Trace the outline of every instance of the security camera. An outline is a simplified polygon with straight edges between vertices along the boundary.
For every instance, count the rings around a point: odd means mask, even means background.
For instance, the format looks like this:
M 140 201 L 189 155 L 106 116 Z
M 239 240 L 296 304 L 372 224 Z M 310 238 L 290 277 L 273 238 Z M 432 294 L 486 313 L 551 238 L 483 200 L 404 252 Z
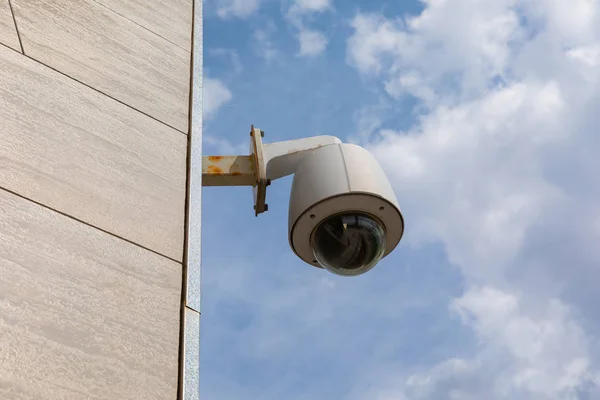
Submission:
M 298 165 L 294 175 L 291 192 L 289 212 L 289 240 L 292 250 L 303 260 L 309 264 L 322 267 L 331 272 L 341 275 L 358 275 L 368 271 L 395 248 L 401 239 L 404 227 L 403 218 L 394 192 L 382 169 L 372 154 L 362 147 L 351 144 L 334 143 L 310 151 Z
M 255 215 L 268 210 L 266 203 L 266 188 L 274 179 L 293 174 L 289 211 L 289 243 L 294 253 L 305 262 L 316 267 L 323 268 L 337 275 L 353 276 L 365 273 L 396 248 L 402 237 L 404 230 L 403 217 L 393 189 L 380 165 L 371 153 L 359 146 L 341 142 L 337 137 L 323 136 L 266 144 L 262 143 L 263 132 L 253 127 L 251 131 L 251 156 L 215 157 L 205 157 L 203 168 L 203 186 L 254 185 Z

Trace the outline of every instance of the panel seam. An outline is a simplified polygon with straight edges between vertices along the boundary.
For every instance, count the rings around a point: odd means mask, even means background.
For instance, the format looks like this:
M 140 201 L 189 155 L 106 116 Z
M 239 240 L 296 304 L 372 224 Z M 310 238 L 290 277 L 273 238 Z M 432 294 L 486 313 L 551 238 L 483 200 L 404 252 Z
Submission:
M 7 0 L 8 2 L 9 8 L 12 16 L 15 29 L 19 43 L 22 54 L 25 55 L 23 45 L 19 31 L 15 13 L 14 12 L 12 5 L 11 0 Z
M 150 248 L 144 246 L 138 243 L 107 230 L 99 227 L 67 213 L 59 210 L 48 205 L 25 196 L 13 190 L 0 186 L 0 190 L 9 193 L 22 199 L 37 205 L 43 208 L 80 223 L 84 225 L 123 241 L 162 257 L 182 265 L 182 262 L 175 259 Z
M 183 47 L 177 44 L 161 35 L 133 20 L 124 15 L 117 11 L 102 3 L 98 0 L 92 0 L 92 1 L 114 13 L 120 16 L 130 22 L 142 28 L 151 33 L 182 50 L 186 51 L 189 55 L 190 50 Z
M 14 49 L 7 45 L 0 43 L 3 46 L 41 65 L 86 87 L 118 103 L 127 107 L 132 110 L 137 112 L 159 123 L 172 129 L 176 132 L 180 134 L 187 135 L 187 133 L 151 115 L 132 106 L 128 104 L 123 101 L 109 95 L 100 90 L 61 71 L 56 68 L 49 65 L 41 61 L 26 54 L 20 52 Z

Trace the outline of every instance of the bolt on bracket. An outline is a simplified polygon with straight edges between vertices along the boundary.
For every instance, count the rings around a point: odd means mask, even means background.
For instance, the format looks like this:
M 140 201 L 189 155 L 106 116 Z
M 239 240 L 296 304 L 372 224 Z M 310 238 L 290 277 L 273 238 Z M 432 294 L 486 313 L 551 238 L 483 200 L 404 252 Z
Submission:
M 256 181 L 253 190 L 255 216 L 268 210 L 268 206 L 266 204 L 266 188 L 269 182 L 268 183 L 266 172 L 266 166 L 263 143 L 262 142 L 262 137 L 264 136 L 264 132 L 252 126 L 250 134 L 251 138 L 250 145 L 254 160 L 254 169 Z

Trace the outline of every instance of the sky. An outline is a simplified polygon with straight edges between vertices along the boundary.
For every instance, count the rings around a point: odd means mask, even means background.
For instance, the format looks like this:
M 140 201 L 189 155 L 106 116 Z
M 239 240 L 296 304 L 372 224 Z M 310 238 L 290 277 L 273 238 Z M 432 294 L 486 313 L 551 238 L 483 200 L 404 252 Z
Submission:
M 201 396 L 205 399 L 373 400 L 478 399 L 545 400 L 600 399 L 600 245 L 600 111 L 600 0 L 395 0 L 204 0 L 204 155 L 248 154 L 249 129 L 252 124 L 264 130 L 266 142 L 329 134 L 369 149 L 381 163 L 394 188 L 406 222 L 405 234 L 397 249 L 366 274 L 356 277 L 339 277 L 301 262 L 290 250 L 287 239 L 287 213 L 292 177 L 274 181 L 267 191 L 268 212 L 255 218 L 250 188 L 205 188 L 203 192 L 203 247 L 201 347 Z

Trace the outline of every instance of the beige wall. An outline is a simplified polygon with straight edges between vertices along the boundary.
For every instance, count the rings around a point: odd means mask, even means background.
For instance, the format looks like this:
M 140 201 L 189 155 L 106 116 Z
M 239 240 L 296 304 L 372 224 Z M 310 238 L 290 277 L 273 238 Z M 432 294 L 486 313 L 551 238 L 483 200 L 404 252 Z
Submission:
M 177 390 L 185 210 L 187 137 L 188 129 L 192 0 L 0 0 L 0 399 L 177 399 Z

